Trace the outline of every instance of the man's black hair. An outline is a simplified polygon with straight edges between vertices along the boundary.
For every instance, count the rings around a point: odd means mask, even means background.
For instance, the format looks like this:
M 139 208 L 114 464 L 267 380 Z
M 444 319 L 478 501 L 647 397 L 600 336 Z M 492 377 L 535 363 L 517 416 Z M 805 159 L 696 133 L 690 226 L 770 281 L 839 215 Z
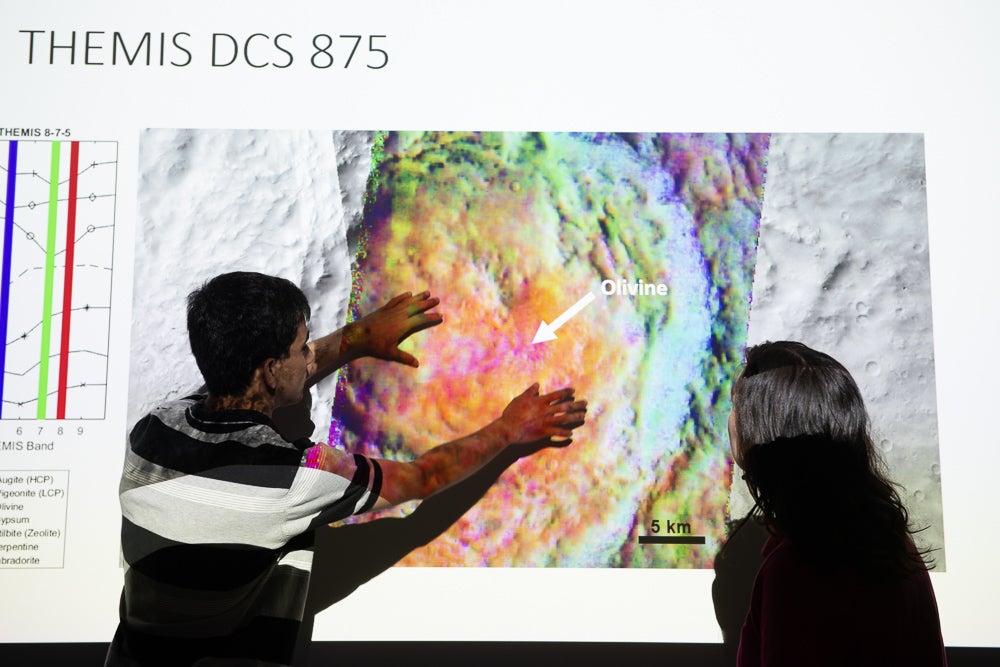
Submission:
M 308 320 L 311 311 L 305 296 L 298 287 L 286 279 L 249 272 L 234 272 L 216 276 L 190 294 L 187 303 L 187 325 L 191 348 L 209 391 L 213 396 L 238 396 L 250 386 L 254 370 L 268 358 L 286 358 L 297 334 L 299 323 Z

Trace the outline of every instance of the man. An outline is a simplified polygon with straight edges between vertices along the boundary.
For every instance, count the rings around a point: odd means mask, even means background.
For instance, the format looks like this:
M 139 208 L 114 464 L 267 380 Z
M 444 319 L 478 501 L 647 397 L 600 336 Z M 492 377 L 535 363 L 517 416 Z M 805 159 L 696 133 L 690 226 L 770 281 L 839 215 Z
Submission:
M 161 405 L 137 423 L 131 434 L 120 489 L 123 516 L 122 549 L 127 564 L 119 628 L 109 650 L 107 665 L 290 665 L 312 568 L 312 529 L 354 514 L 428 496 L 472 474 L 509 446 L 521 443 L 568 444 L 573 430 L 584 422 L 586 403 L 575 400 L 571 387 L 540 396 L 537 383 L 512 400 L 499 418 L 470 436 L 436 447 L 410 463 L 371 459 L 305 440 L 288 442 L 279 435 L 271 419 L 274 409 L 301 401 L 308 383 L 363 355 L 417 367 L 419 361 L 397 347 L 407 336 L 442 323 L 429 292 L 399 295 L 374 312 L 330 335 L 309 343 L 306 325 L 311 310 L 302 292 L 288 280 L 252 273 L 230 273 L 216 277 L 188 296 L 188 329 L 191 346 L 208 392 Z

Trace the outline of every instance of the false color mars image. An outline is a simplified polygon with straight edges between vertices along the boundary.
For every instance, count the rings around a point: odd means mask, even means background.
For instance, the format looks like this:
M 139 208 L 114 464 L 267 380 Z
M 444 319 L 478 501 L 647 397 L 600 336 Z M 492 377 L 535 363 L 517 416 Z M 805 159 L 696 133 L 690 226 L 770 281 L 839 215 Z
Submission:
M 369 312 L 400 292 L 428 290 L 441 299 L 442 325 L 412 337 L 403 345 L 421 361 L 420 369 L 363 360 L 350 365 L 338 380 L 330 433 L 331 443 L 376 457 L 410 459 L 435 446 L 473 432 L 498 416 L 510 399 L 537 380 L 543 392 L 570 385 L 589 402 L 587 424 L 578 430 L 570 447 L 550 449 L 516 462 L 469 512 L 439 538 L 410 554 L 401 564 L 440 566 L 709 567 L 724 536 L 731 482 L 727 425 L 730 383 L 740 365 L 746 340 L 769 143 L 769 135 L 711 134 L 394 132 L 376 136 L 361 225 L 354 235 L 356 255 L 350 308 L 356 315 Z M 552 340 L 534 342 L 542 321 L 554 329 Z
M 288 437 L 306 436 L 381 456 L 406 458 L 477 429 L 499 416 L 509 399 L 537 380 L 545 391 L 570 383 L 589 404 L 588 420 L 568 449 L 545 451 L 508 468 L 483 500 L 441 538 L 408 556 L 404 564 L 709 567 L 723 534 L 723 517 L 741 518 L 753 503 L 728 459 L 729 382 L 738 369 L 745 343 L 792 338 L 834 355 L 852 372 L 866 399 L 879 452 L 908 507 L 919 546 L 933 549 L 936 572 L 946 567 L 938 441 L 923 135 L 916 134 L 814 134 L 726 135 L 391 133 L 349 131 L 149 129 L 141 133 L 137 217 L 128 423 L 133 424 L 157 402 L 196 391 L 202 381 L 187 346 L 185 295 L 217 273 L 254 269 L 289 279 L 302 287 L 312 305 L 311 332 L 319 337 L 403 291 L 433 290 L 446 322 L 406 341 L 421 361 L 420 369 L 362 360 L 311 388 L 309 418 Z M 542 321 L 556 327 L 554 340 L 531 344 Z M 640 538 L 697 541 L 702 544 L 639 544 Z M 589 294 L 593 299 L 560 323 Z

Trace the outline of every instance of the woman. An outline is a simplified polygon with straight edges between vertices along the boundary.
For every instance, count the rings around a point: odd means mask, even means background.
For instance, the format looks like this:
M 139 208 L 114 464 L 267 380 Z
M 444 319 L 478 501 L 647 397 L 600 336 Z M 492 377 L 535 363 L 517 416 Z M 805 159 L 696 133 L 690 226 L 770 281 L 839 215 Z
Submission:
M 781 341 L 748 348 L 745 368 L 733 387 L 733 409 L 729 423 L 732 451 L 756 504 L 751 514 L 770 531 L 741 634 L 738 665 L 944 665 L 946 661 L 934 594 L 922 555 L 913 544 L 907 513 L 891 482 L 884 476 L 869 430 L 869 419 L 859 389 L 848 371 L 833 358 L 797 342 Z

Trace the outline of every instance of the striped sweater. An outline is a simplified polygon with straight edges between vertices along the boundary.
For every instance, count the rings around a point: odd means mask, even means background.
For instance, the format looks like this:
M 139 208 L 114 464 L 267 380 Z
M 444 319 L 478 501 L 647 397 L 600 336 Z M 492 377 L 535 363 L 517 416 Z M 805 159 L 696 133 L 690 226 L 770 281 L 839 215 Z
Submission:
M 312 561 L 313 528 L 372 508 L 379 495 L 382 474 L 377 462 L 360 455 L 351 456 L 305 440 L 290 443 L 281 438 L 268 417 L 253 411 L 207 411 L 202 408 L 204 396 L 193 396 L 158 407 L 134 426 L 121 480 L 122 548 L 126 566 L 120 625 L 109 653 L 108 665 L 290 664 L 304 609 Z

